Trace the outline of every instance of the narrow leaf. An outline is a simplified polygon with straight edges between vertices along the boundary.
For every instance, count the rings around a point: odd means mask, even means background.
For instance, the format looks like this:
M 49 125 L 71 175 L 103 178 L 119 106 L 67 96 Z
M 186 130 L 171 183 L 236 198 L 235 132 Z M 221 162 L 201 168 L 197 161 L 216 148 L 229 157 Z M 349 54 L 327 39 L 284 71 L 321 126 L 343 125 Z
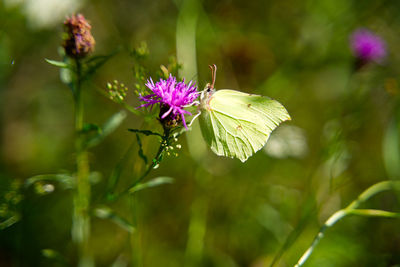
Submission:
M 371 209 L 353 209 L 346 212 L 349 214 L 361 216 L 373 217 L 377 217 L 396 218 L 400 218 L 400 213 L 393 212 L 381 210 Z
M 110 220 L 119 226 L 123 229 L 130 233 L 132 233 L 135 231 L 135 227 L 126 220 L 116 214 L 111 208 L 104 206 L 105 207 L 96 208 L 94 211 L 94 215 L 99 218 L 104 219 L 108 219 Z
M 115 114 L 104 124 L 103 129 L 103 133 L 104 135 L 108 135 L 114 131 L 122 122 L 126 117 L 126 112 L 122 110 L 122 111 L 119 112 Z
M 46 62 L 54 66 L 56 66 L 62 68 L 68 68 L 71 66 L 65 62 L 53 60 L 47 59 L 45 59 Z
M 157 136 L 162 137 L 162 135 L 158 133 L 150 131 L 151 130 L 146 130 L 132 129 L 128 129 L 128 131 L 135 132 L 135 133 L 139 133 L 143 134 L 147 136 L 153 135 Z
M 121 124 L 126 117 L 126 111 L 121 111 L 115 114 L 104 124 L 102 128 L 102 132 L 98 134 L 92 138 L 87 141 L 87 147 L 92 147 L 97 145 L 100 143 L 110 134 Z
M 138 153 L 139 157 L 143 159 L 144 163 L 147 165 L 148 160 L 147 159 L 147 158 L 144 153 L 141 140 L 139 135 L 140 134 L 136 133 L 137 141 L 139 146 L 139 150 Z
M 129 189 L 129 193 L 134 193 L 144 189 L 158 186 L 164 184 L 170 184 L 174 182 L 174 179 L 170 177 L 158 177 L 144 183 L 140 183 L 134 186 Z
M 14 215 L 8 218 L 5 221 L 1 221 L 0 224 L 0 230 L 2 230 L 11 226 L 16 223 L 20 220 L 20 215 L 18 214 L 14 214 Z

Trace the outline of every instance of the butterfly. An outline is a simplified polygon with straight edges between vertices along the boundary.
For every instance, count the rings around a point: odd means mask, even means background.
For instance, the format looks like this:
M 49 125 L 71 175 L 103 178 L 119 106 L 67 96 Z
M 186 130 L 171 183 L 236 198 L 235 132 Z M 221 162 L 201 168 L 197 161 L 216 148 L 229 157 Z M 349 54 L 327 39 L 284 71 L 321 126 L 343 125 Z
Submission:
M 238 91 L 227 89 L 215 90 L 214 86 L 215 82 L 217 68 L 215 64 L 210 67 L 212 74 L 212 84 L 207 84 L 200 96 L 200 103 L 199 107 L 200 113 L 199 121 L 203 137 L 206 142 L 215 154 L 232 158 L 237 158 L 243 162 L 259 150 L 266 144 L 271 133 L 281 122 L 291 119 L 285 107 L 277 101 L 264 96 L 245 93 Z

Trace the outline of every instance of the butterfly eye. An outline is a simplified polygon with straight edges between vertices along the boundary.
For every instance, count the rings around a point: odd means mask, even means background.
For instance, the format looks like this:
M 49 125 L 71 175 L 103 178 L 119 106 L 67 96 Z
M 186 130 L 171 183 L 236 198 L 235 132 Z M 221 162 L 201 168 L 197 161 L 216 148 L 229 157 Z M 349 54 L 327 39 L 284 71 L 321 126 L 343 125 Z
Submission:
M 207 83 L 205 87 L 205 91 L 208 93 L 210 93 L 213 89 L 212 85 L 209 83 Z

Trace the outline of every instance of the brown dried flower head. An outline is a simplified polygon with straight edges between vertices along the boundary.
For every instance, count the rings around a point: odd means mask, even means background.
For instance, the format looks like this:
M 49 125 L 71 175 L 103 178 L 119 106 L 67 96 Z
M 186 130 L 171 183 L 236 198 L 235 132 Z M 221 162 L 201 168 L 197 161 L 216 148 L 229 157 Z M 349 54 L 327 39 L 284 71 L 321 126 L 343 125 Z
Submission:
M 65 20 L 64 24 L 65 26 L 66 36 L 64 40 L 63 46 L 67 55 L 74 58 L 80 58 L 84 57 L 88 54 L 94 50 L 95 41 L 91 33 L 91 26 L 81 13 L 76 15 L 73 15 Z

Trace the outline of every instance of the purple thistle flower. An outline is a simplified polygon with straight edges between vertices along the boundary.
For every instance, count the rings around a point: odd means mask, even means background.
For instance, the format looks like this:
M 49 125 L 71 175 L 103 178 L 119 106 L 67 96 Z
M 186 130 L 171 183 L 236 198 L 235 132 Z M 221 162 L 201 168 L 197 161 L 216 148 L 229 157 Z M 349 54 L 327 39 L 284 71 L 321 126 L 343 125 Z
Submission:
M 161 81 L 154 83 L 151 78 L 147 81 L 146 86 L 154 93 L 144 96 L 138 96 L 141 101 L 148 102 L 138 107 L 145 107 L 149 106 L 153 107 L 153 105 L 159 103 L 160 105 L 160 120 L 164 126 L 171 127 L 168 123 L 173 122 L 172 127 L 175 127 L 181 120 L 186 130 L 187 128 L 186 122 L 183 114 L 193 115 L 184 109 L 186 107 L 192 105 L 198 96 L 197 87 L 193 85 L 191 80 L 187 85 L 183 80 L 177 83 L 176 78 L 171 75 L 167 80 L 159 79 Z
M 382 63 L 382 62 L 386 56 L 386 45 L 383 39 L 376 35 L 372 32 L 366 29 L 362 28 L 354 31 L 350 38 L 350 45 L 354 56 L 360 61 L 361 65 L 371 62 Z

